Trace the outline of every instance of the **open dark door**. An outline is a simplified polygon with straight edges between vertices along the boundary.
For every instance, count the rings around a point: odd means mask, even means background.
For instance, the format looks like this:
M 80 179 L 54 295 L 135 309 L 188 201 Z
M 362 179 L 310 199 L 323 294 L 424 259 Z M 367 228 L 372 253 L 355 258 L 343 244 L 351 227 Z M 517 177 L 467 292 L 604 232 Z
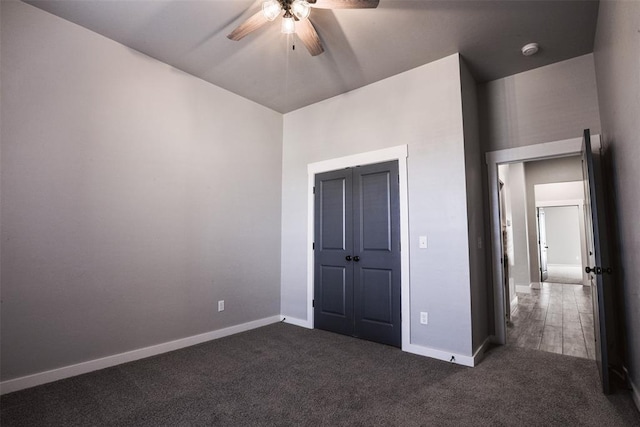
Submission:
M 611 271 L 609 260 L 606 220 L 605 215 L 599 153 L 593 154 L 591 143 L 590 134 L 588 128 L 583 135 L 582 157 L 583 177 L 585 193 L 585 223 L 589 256 L 586 271 L 590 278 L 591 283 L 594 317 L 596 360 L 600 374 L 604 394 L 611 393 L 609 363 L 610 350 L 614 344 L 612 334 L 614 325 Z
M 538 228 L 539 259 L 540 265 L 540 281 L 543 282 L 548 279 L 548 249 L 546 233 L 546 222 L 545 209 L 541 207 L 537 208 Z

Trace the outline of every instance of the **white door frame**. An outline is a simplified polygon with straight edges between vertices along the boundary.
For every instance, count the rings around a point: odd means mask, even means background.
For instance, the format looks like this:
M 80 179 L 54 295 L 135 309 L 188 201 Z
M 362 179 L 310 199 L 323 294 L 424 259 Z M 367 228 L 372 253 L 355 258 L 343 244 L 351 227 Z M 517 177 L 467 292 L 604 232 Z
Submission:
M 408 145 L 402 145 L 384 149 L 347 156 L 308 164 L 308 195 L 307 260 L 307 327 L 314 328 L 313 302 L 314 292 L 314 253 L 312 245 L 314 241 L 314 197 L 313 190 L 316 174 L 351 167 L 397 160 L 399 169 L 399 191 L 401 262 L 401 311 L 402 349 L 406 351 L 406 347 L 410 344 L 410 291 L 409 268 L 409 230 L 407 168 Z
M 499 195 L 498 164 L 514 163 L 577 155 L 581 154 L 582 144 L 582 137 L 488 152 L 485 156 L 488 172 L 488 181 L 490 209 L 492 256 L 494 315 L 495 330 L 494 335 L 494 342 L 501 344 L 506 344 L 505 310 L 502 263 L 501 264 L 502 244 L 499 213 Z M 599 149 L 600 143 L 599 135 L 591 135 L 592 150 Z

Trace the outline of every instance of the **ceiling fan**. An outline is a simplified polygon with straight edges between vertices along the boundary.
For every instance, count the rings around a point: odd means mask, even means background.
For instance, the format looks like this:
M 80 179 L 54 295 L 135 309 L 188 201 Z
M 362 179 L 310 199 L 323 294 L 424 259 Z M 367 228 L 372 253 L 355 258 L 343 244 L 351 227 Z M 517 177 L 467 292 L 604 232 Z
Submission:
M 379 5 L 379 0 L 267 0 L 262 3 L 262 9 L 250 17 L 231 32 L 227 37 L 236 42 L 268 22 L 275 20 L 282 12 L 281 32 L 285 34 L 296 33 L 313 57 L 325 51 L 319 37 L 313 25 L 308 18 L 312 8 L 329 9 L 352 9 L 375 8 Z

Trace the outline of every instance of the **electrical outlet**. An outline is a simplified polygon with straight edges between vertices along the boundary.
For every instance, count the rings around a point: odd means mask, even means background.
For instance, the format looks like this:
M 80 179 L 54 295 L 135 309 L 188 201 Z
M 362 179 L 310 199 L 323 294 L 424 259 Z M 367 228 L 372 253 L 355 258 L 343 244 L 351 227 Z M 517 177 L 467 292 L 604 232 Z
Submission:
M 219 302 L 218 300 L 218 310 L 219 312 L 224 311 L 225 307 L 224 306 L 224 300 L 220 300 Z
M 428 312 L 421 312 L 420 315 L 420 323 L 426 325 L 428 324 Z

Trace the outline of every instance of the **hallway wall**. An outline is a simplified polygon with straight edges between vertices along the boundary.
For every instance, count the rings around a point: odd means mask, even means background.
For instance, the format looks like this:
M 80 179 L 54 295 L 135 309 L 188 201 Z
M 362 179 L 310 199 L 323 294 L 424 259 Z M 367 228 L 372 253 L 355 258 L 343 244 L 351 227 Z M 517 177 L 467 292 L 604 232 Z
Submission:
M 637 53 L 640 49 L 640 1 L 600 0 L 594 55 L 603 132 L 603 145 L 608 159 L 611 183 L 609 192 L 613 197 L 612 209 L 619 233 L 619 249 L 614 254 L 619 266 L 618 285 L 621 293 L 620 304 L 624 307 L 627 338 L 627 366 L 634 389 L 636 404 L 640 409 L 640 262 L 640 192 L 640 167 L 640 120 L 640 64 Z
M 572 138 L 581 137 L 583 129 L 590 128 L 592 134 L 599 134 L 601 128 L 594 66 L 592 53 L 582 56 L 489 82 L 479 85 L 481 137 L 486 151 L 517 147 Z
M 578 206 L 558 206 L 556 207 L 545 207 L 546 232 L 548 249 L 548 264 L 581 265 L 581 257 L 580 236 L 578 210 Z

